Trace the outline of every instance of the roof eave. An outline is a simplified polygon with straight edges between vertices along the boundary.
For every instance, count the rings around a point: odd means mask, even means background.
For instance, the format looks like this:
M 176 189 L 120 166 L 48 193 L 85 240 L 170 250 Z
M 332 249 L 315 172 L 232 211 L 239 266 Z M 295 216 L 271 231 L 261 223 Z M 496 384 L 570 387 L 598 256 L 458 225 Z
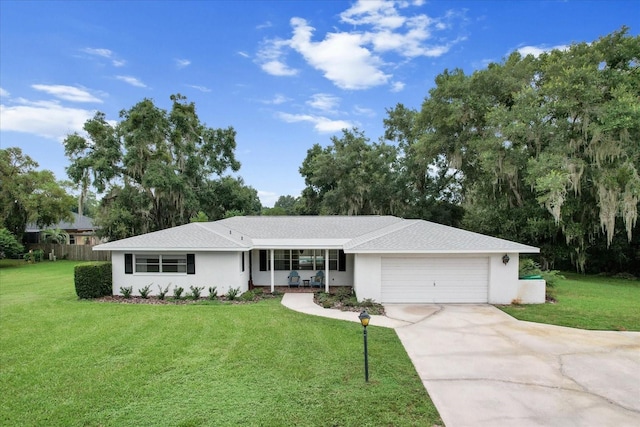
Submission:
M 159 247 L 127 247 L 101 248 L 102 245 L 92 247 L 94 251 L 114 251 L 125 252 L 129 251 L 134 252 L 206 252 L 245 252 L 251 250 L 251 247 L 237 247 L 221 248 L 199 247 L 173 247 L 169 248 L 165 247 L 157 248 Z
M 401 250 L 379 249 L 360 250 L 356 249 L 345 249 L 344 252 L 350 254 L 357 254 L 361 253 L 370 254 L 492 254 L 515 253 L 539 253 L 541 249 L 532 247 L 530 248 L 525 248 L 517 249 L 511 248 L 493 249 L 463 250 L 448 250 L 444 249 L 436 250 L 415 250 L 407 249 Z

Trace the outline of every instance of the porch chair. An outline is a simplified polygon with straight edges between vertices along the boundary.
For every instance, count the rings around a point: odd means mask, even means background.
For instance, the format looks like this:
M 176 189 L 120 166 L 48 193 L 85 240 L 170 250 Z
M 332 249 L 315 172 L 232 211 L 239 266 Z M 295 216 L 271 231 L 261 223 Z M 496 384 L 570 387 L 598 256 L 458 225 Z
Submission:
M 322 288 L 324 285 L 324 281 L 325 277 L 324 275 L 324 271 L 320 270 L 314 275 L 316 276 L 311 277 L 310 284 L 311 288 L 315 287 Z
M 291 287 L 299 287 L 300 283 L 300 277 L 297 271 L 291 271 L 288 277 L 288 286 Z

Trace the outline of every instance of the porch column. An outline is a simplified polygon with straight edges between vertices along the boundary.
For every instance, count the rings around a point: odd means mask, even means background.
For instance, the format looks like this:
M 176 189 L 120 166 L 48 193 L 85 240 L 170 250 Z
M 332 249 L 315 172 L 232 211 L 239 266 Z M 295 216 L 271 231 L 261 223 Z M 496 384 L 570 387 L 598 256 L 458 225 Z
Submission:
M 329 294 L 329 285 L 330 281 L 329 272 L 329 249 L 325 249 L 325 292 Z
M 271 289 L 271 293 L 273 293 L 275 289 L 274 288 L 274 251 L 272 248 L 270 251 L 270 273 Z

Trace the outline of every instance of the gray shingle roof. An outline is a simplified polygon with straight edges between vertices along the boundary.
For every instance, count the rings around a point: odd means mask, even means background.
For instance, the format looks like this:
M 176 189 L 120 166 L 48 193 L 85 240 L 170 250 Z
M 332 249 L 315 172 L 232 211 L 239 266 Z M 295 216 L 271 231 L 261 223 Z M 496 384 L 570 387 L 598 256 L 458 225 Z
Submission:
M 430 222 L 419 220 L 406 220 L 402 222 L 352 240 L 344 245 L 345 252 L 363 252 L 418 253 L 463 253 L 512 252 L 535 253 L 539 252 L 538 248 L 533 247 L 506 240 Z
M 342 248 L 349 253 L 371 252 L 386 253 L 470 253 L 513 252 L 534 253 L 539 252 L 538 248 L 421 220 L 406 220 L 391 216 L 267 216 L 263 217 L 234 217 L 214 222 L 194 223 L 133 237 L 96 246 L 95 250 L 150 250 L 165 251 L 176 250 L 233 251 L 267 247 L 298 247 L 322 245 Z
M 29 223 L 26 228 L 26 232 L 37 232 L 46 229 L 76 230 L 89 230 L 93 231 L 99 229 L 95 225 L 94 227 L 92 218 L 73 212 L 71 212 L 73 218 L 73 222 L 63 221 L 58 223 L 42 229 L 33 223 Z
M 93 250 L 150 250 L 159 251 L 182 250 L 247 250 L 251 244 L 249 239 L 239 235 L 229 234 L 229 229 L 214 223 L 191 223 L 185 225 L 132 237 L 95 246 Z
M 385 227 L 391 224 L 404 221 L 400 218 L 389 216 L 262 216 L 246 217 L 236 216 L 216 222 L 250 236 L 255 239 L 352 239 L 359 236 Z

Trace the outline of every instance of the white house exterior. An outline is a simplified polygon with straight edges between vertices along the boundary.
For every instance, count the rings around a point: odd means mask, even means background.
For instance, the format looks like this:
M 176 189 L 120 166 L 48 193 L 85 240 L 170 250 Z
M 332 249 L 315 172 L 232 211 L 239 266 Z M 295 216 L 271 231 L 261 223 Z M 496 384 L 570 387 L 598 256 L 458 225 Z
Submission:
M 543 303 L 545 299 L 545 283 L 541 280 L 518 280 L 518 261 L 520 253 L 539 253 L 538 248 L 421 220 L 407 220 L 391 216 L 265 216 L 261 217 L 234 217 L 214 222 L 189 224 L 99 245 L 93 249 L 112 251 L 113 277 L 113 293 L 120 294 L 120 288 L 132 286 L 134 295 L 150 283 L 152 294 L 165 287 L 182 287 L 188 292 L 190 285 L 207 288 L 215 286 L 219 295 L 237 287 L 243 292 L 254 286 L 273 291 L 275 286 L 286 286 L 290 271 L 296 270 L 305 281 L 321 270 L 325 274 L 324 290 L 329 291 L 330 286 L 352 286 L 359 300 L 368 299 L 383 303 L 484 303 L 507 304 L 518 298 L 523 303 Z

